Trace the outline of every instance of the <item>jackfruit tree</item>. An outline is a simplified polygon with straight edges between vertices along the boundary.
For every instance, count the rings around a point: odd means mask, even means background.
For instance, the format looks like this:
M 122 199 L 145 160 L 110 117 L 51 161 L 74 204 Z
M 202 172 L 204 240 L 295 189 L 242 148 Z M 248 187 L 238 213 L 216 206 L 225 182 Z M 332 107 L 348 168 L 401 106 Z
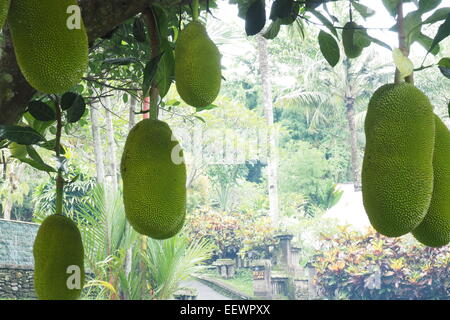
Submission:
M 214 104 L 224 82 L 220 46 L 207 31 L 206 23 L 212 15 L 210 9 L 217 6 L 215 1 L 162 2 L 153 0 L 17 0 L 11 1 L 0 0 L 0 149 L 11 149 L 11 157 L 56 177 L 56 210 L 42 223 L 34 248 L 36 264 L 36 292 L 41 299 L 76 299 L 84 283 L 83 246 L 76 224 L 63 209 L 64 187 L 74 182 L 68 173 L 63 138 L 73 124 L 95 118 L 95 109 L 112 90 L 120 91 L 125 104 L 131 96 L 142 107 L 132 113 L 143 117 L 129 133 L 124 147 L 120 171 L 123 183 L 123 199 L 128 222 L 139 233 L 157 239 L 165 239 L 175 236 L 184 225 L 186 212 L 186 170 L 181 147 L 168 124 L 158 119 L 160 110 L 169 111 L 178 104 L 194 112 L 185 118 L 204 121 L 198 112 L 219 107 Z M 382 234 L 396 237 L 410 232 L 426 245 L 435 246 L 448 242 L 448 212 L 443 194 L 446 189 L 445 164 L 447 134 L 438 121 L 438 130 L 427 94 L 414 87 L 413 72 L 436 66 L 448 78 L 448 58 L 434 64 L 414 67 L 408 56 L 412 44 L 416 42 L 423 46 L 429 55 L 436 55 L 440 51 L 439 43 L 449 36 L 450 8 L 435 10 L 440 1 L 417 1 L 417 9 L 405 15 L 402 0 L 382 1 L 397 23 L 389 29 L 399 34 L 399 48 L 394 50 L 384 42 L 371 36 L 363 21 L 374 14 L 373 10 L 355 0 L 344 3 L 351 14 L 340 22 L 330 11 L 331 4 L 340 5 L 336 0 L 293 1 L 289 0 L 231 0 L 237 7 L 239 17 L 245 20 L 245 31 L 248 36 L 257 36 L 261 49 L 262 72 L 270 73 L 263 45 L 276 38 L 283 29 L 297 28 L 300 35 L 306 31 L 306 24 L 319 28 L 317 42 L 325 60 L 334 68 L 342 59 L 340 42 L 348 59 L 357 59 L 372 43 L 391 51 L 396 65 L 395 83 L 384 85 L 374 93 L 369 105 L 365 126 L 367 142 L 362 173 L 364 205 L 374 228 Z M 422 33 L 422 28 L 439 22 L 436 36 L 431 38 Z M 268 127 L 274 124 L 271 101 L 265 101 L 267 116 Z M 41 155 L 49 150 L 54 154 L 54 165 L 47 164 Z M 172 86 L 177 91 L 180 101 L 166 99 Z M 78 278 L 71 278 L 67 270 L 72 267 Z M 435 231 L 436 236 L 423 235 Z

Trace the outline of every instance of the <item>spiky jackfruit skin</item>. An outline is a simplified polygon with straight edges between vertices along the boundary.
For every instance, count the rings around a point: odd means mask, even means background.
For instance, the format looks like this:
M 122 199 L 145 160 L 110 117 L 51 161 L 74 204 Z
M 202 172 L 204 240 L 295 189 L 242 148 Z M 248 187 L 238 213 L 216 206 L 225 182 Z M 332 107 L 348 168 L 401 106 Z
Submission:
M 129 222 L 137 232 L 156 239 L 167 239 L 178 233 L 184 224 L 186 209 L 186 169 L 181 148 L 175 138 L 173 138 L 172 132 L 167 123 L 158 120 L 144 119 L 137 124 L 130 132 L 127 138 L 121 160 L 121 172 L 123 183 L 123 194 L 126 216 Z
M 84 25 L 81 21 L 81 29 L 68 29 L 67 22 L 72 15 L 66 13 L 69 6 L 77 5 L 77 0 L 14 0 L 11 4 L 8 21 L 18 64 L 22 73 L 31 86 L 44 93 L 55 94 L 67 91 L 73 86 L 80 82 L 88 64 L 88 40 Z
M 363 50 L 363 49 L 364 48 L 359 46 L 354 43 L 354 38 L 355 28 L 359 27 L 356 23 L 352 22 L 347 22 L 344 26 L 342 33 L 343 44 L 345 53 L 348 58 L 356 58 L 360 56 Z
M 70 219 L 57 213 L 46 218 L 41 225 L 39 229 L 33 246 L 34 264 L 34 286 L 37 297 L 42 300 L 74 300 L 79 297 L 84 284 L 85 275 L 84 268 L 84 251 L 80 233 L 75 223 Z M 69 270 L 71 266 L 78 266 L 80 273 L 79 289 L 68 287 L 67 282 L 71 283 L 71 277 L 73 270 Z
M 364 206 L 372 225 L 379 233 L 391 237 L 401 236 L 412 231 L 421 223 L 429 207 L 433 189 L 433 169 L 432 165 L 434 145 L 434 135 L 435 125 L 432 107 L 428 99 L 419 89 L 408 83 L 388 84 L 381 87 L 374 93 L 369 103 L 365 123 L 366 145 L 362 170 L 362 192 Z
M 2 29 L 7 17 L 10 4 L 10 0 L 0 0 L 0 29 Z
M 434 154 L 433 159 L 434 181 L 433 194 L 428 212 L 423 220 L 417 228 L 412 233 L 415 238 L 424 245 L 432 247 L 440 247 L 450 243 L 450 133 L 445 124 L 441 121 L 439 117 L 435 116 L 436 129 Z
M 175 77 L 177 90 L 182 99 L 188 104 L 195 107 L 204 107 L 213 103 L 219 93 L 221 84 L 221 54 L 216 46 L 207 34 L 205 26 L 199 22 L 190 22 L 180 33 L 176 43 L 175 54 Z

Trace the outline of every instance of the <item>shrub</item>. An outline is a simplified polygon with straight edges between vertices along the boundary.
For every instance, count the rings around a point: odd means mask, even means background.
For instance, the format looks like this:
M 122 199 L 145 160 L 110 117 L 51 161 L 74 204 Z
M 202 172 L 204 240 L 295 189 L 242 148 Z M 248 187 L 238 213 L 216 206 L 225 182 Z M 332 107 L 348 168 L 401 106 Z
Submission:
M 214 258 L 235 258 L 239 252 L 243 255 L 251 251 L 254 257 L 266 257 L 268 254 L 268 247 L 274 243 L 274 230 L 270 224 L 270 220 L 265 214 L 253 211 L 245 212 L 238 212 L 234 211 L 230 212 L 214 210 L 213 208 L 206 206 L 194 211 L 189 215 L 185 224 L 185 230 L 191 239 L 199 238 L 207 238 L 214 246 Z
M 320 291 L 326 298 L 335 299 L 448 299 L 450 292 L 449 264 L 450 260 L 450 248 L 446 247 L 436 249 L 425 247 L 414 241 L 409 241 L 409 237 L 397 238 L 389 238 L 382 236 L 371 229 L 365 234 L 350 231 L 346 228 L 342 228 L 341 232 L 333 236 L 323 236 L 321 248 L 313 258 L 312 266 L 316 268 L 317 274 L 315 280 Z

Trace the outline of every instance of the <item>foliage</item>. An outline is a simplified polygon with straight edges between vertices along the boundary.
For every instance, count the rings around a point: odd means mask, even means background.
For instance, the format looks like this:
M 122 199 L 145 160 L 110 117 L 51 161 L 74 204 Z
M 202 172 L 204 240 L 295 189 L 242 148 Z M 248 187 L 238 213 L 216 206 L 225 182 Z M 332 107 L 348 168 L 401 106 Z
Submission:
M 355 299 L 448 299 L 449 293 L 449 282 L 450 250 L 448 246 L 439 249 L 427 248 L 415 242 L 409 243 L 403 238 L 387 238 L 375 232 L 372 228 L 365 234 L 361 234 L 343 227 L 338 234 L 330 236 L 324 234 L 321 243 L 321 247 L 314 256 L 312 264 L 317 271 L 316 282 L 323 295 L 327 298 L 332 299 L 340 298 Z
M 197 272 L 202 268 L 200 264 L 209 259 L 211 254 L 212 248 L 209 242 L 205 239 L 195 240 L 188 243 L 187 237 L 181 233 L 171 238 L 161 241 L 148 238 L 147 243 L 147 248 L 142 254 L 148 271 L 150 292 L 153 299 L 169 299 L 180 287 L 180 282 L 187 279 L 190 274 Z
M 269 217 L 265 214 L 252 211 L 246 212 L 240 212 L 232 211 L 230 212 L 218 211 L 206 206 L 193 211 L 187 218 L 184 231 L 188 234 L 190 239 L 202 238 L 207 239 L 214 245 L 214 258 L 234 258 L 239 253 L 242 255 L 247 255 L 251 252 L 252 258 L 267 257 L 269 252 L 269 248 L 274 242 L 274 229 L 271 225 Z
M 77 179 L 75 181 L 65 185 L 64 192 L 65 190 L 64 199 L 64 207 L 63 211 L 69 215 L 73 215 L 78 212 L 87 203 L 91 201 L 90 193 L 95 187 L 95 179 L 86 176 L 80 172 Z M 36 187 L 33 193 L 33 200 L 35 207 L 34 215 L 36 221 L 42 221 L 46 216 L 55 212 L 56 193 L 55 190 L 55 178 L 51 177 L 48 181 Z M 72 178 L 76 178 L 74 174 L 71 174 Z

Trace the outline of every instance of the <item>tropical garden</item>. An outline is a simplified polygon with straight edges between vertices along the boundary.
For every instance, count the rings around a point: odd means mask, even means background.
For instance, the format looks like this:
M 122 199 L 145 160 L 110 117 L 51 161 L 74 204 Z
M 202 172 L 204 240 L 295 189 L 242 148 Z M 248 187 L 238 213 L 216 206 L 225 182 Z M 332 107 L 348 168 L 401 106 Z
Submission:
M 87 280 L 82 293 L 82 299 L 171 299 L 192 276 L 203 275 L 220 279 L 211 266 L 217 259 L 271 259 L 280 234 L 293 234 L 293 244 L 300 249 L 297 266 L 316 270 L 310 280 L 316 285 L 321 299 L 450 299 L 450 248 L 428 248 L 409 235 L 396 239 L 378 234 L 368 223 L 362 229 L 339 219 L 355 207 L 340 207 L 347 191 L 361 199 L 361 169 L 365 146 L 364 121 L 369 100 L 377 88 L 399 76 L 410 77 L 414 68 L 414 84 L 428 96 L 437 115 L 449 126 L 450 57 L 450 1 L 296 1 L 287 18 L 270 17 L 272 1 L 200 1 L 200 18 L 222 55 L 222 87 L 214 103 L 204 107 L 190 107 L 180 97 L 173 82 L 173 51 L 180 27 L 191 19 L 191 1 L 131 1 L 126 11 L 114 6 L 101 26 L 87 1 L 79 1 L 89 33 L 89 68 L 80 83 L 59 97 L 35 91 L 22 83 L 12 83 L 6 79 L 8 74 L 15 74 L 17 66 L 11 64 L 10 34 L 6 27 L 0 33 L 0 142 L 1 151 L 0 219 L 40 223 L 58 207 L 77 224 L 83 240 Z M 120 164 L 127 135 L 137 122 L 155 115 L 169 124 L 184 150 L 187 172 L 186 220 L 183 229 L 175 236 L 165 240 L 156 240 L 137 233 L 126 220 Z M 364 26 L 356 38 L 365 48 L 357 58 L 347 58 L 342 41 L 342 26 L 350 20 Z M 261 2 L 266 9 L 268 22 L 252 36 L 247 12 L 252 5 Z M 253 279 L 250 269 L 241 268 L 227 284 L 253 297 Z M 402 21 L 409 55 L 398 54 L 398 21 Z M 326 213 L 339 206 L 338 215 L 331 218 Z M 8 101 L 8 92 L 20 93 Z M 356 214 L 365 217 L 365 211 L 359 210 Z M 352 187 L 344 192 L 342 185 Z

